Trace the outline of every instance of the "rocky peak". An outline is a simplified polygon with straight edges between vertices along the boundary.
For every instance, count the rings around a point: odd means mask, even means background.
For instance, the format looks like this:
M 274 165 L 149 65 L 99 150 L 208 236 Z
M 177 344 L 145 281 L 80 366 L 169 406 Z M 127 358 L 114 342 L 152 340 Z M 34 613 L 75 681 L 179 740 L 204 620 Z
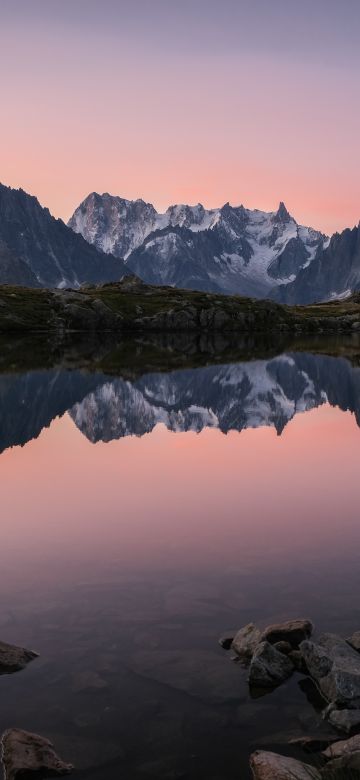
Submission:
M 293 220 L 285 205 L 281 200 L 277 211 L 274 215 L 273 220 L 275 222 L 286 223 Z

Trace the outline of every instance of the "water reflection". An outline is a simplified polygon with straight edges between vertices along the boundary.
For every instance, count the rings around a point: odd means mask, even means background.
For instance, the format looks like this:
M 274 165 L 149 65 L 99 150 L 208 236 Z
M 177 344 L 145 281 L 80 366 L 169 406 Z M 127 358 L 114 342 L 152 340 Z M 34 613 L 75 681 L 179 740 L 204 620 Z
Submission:
M 130 435 L 140 436 L 153 430 L 158 423 L 162 423 L 171 431 L 200 431 L 206 428 L 217 428 L 224 433 L 270 425 L 280 435 L 293 417 L 326 403 L 354 413 L 358 424 L 360 423 L 360 369 L 347 359 L 293 351 L 265 360 L 256 360 L 173 371 L 148 372 L 132 380 L 121 376 L 113 377 L 97 371 L 55 369 L 0 375 L 0 395 L 3 412 L 0 422 L 0 451 L 15 445 L 22 445 L 34 438 L 57 417 L 68 411 L 76 426 L 91 442 L 108 441 Z

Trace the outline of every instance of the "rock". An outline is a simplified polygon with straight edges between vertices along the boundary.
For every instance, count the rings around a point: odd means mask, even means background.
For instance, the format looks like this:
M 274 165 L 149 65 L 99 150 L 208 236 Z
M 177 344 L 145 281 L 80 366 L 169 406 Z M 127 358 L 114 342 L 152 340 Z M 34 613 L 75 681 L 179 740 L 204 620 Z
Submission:
M 2 642 L 0 642 L 0 674 L 9 674 L 24 669 L 28 663 L 35 659 L 38 655 L 36 652 L 25 649 L 24 648 Z
M 322 634 L 317 643 L 310 641 L 302 642 L 300 648 L 302 656 L 311 675 L 325 699 L 329 702 L 338 706 L 353 709 L 360 706 L 360 655 L 344 640 L 333 634 Z
M 347 639 L 348 644 L 350 644 L 355 650 L 360 652 L 360 631 L 354 632 L 351 637 Z
M 274 644 L 274 647 L 280 652 L 285 655 L 290 655 L 292 651 L 292 647 L 290 643 L 286 641 L 279 641 Z
M 337 741 L 332 744 L 323 751 L 324 758 L 329 759 L 338 758 L 348 754 L 356 751 L 360 751 L 360 734 L 357 735 L 345 740 Z
M 231 647 L 243 661 L 250 661 L 256 648 L 260 641 L 261 632 L 253 623 L 249 623 L 237 632 L 233 641 Z
M 233 636 L 223 636 L 219 638 L 219 643 L 221 647 L 225 650 L 229 650 L 231 649 L 234 638 Z
M 298 672 L 302 674 L 308 674 L 308 671 L 304 660 L 300 651 L 298 650 L 292 650 L 290 654 L 289 652 L 289 657 L 292 661 L 297 672 Z
M 349 733 L 355 728 L 360 727 L 360 709 L 348 710 L 350 709 L 343 709 L 341 710 L 332 710 L 329 712 L 328 719 L 331 724 L 337 729 L 344 732 Z
M 307 619 L 296 619 L 294 620 L 290 620 L 283 623 L 275 624 L 269 626 L 262 632 L 260 641 L 268 641 L 271 645 L 281 641 L 285 641 L 289 643 L 293 649 L 297 649 L 301 642 L 309 638 L 313 631 L 313 625 L 311 621 Z
M 14 780 L 21 777 L 56 777 L 66 775 L 71 773 L 73 766 L 62 761 L 55 752 L 52 744 L 49 740 L 38 735 L 27 732 L 20 729 L 10 729 L 3 734 L 2 741 L 2 756 L 5 773 L 5 780 Z
M 248 680 L 250 685 L 260 687 L 274 687 L 282 683 L 291 675 L 294 670 L 294 666 L 291 660 L 277 650 L 269 643 L 264 641 L 259 644 L 256 649 L 251 660 Z
M 319 771 L 312 766 L 289 757 L 282 756 L 278 754 L 266 751 L 256 751 L 250 757 L 250 766 L 254 780 L 320 780 L 321 776 Z
M 360 750 L 346 755 L 345 755 L 340 758 L 330 761 L 322 770 L 321 775 L 322 780 L 343 780 L 347 778 L 350 780 L 354 780 L 359 777 L 360 767 Z

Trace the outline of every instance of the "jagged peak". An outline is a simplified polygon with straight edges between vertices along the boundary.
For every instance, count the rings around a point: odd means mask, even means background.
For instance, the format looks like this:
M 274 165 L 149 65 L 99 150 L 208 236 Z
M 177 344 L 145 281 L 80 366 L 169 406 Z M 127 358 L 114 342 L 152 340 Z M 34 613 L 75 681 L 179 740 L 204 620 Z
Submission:
M 288 222 L 292 220 L 293 219 L 289 212 L 288 211 L 283 201 L 280 201 L 279 206 L 277 211 L 274 215 L 274 221 Z

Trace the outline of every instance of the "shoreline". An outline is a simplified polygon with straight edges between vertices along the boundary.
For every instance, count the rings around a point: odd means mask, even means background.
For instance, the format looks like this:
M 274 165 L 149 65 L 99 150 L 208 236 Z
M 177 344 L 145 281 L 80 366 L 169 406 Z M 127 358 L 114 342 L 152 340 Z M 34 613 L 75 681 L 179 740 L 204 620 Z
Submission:
M 38 289 L 0 285 L 0 334 L 41 333 L 55 334 L 60 337 L 73 333 L 103 333 L 122 334 L 157 333 L 203 333 L 276 335 L 348 333 L 360 331 L 360 295 L 355 294 L 344 301 L 336 301 L 305 306 L 288 306 L 266 299 L 257 299 L 146 285 L 135 277 L 125 277 L 122 281 L 100 286 L 89 286 L 76 290 Z

